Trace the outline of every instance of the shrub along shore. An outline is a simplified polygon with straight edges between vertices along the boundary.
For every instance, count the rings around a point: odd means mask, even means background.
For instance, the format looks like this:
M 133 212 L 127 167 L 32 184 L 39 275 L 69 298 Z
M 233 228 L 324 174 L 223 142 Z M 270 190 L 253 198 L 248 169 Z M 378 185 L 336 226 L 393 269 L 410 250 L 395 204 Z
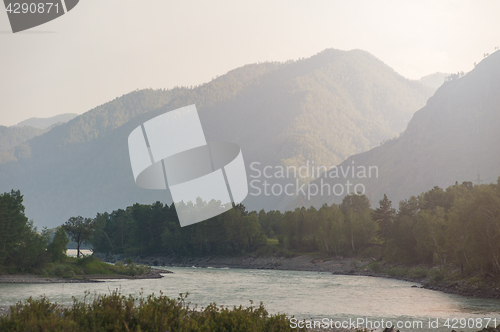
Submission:
M 0 315 L 0 332 L 7 331 L 49 331 L 53 332 L 64 331 L 164 331 L 188 331 L 192 332 L 201 331 L 250 331 L 254 332 L 265 331 L 318 331 L 353 332 L 355 330 L 330 328 L 318 328 L 304 324 L 302 328 L 297 327 L 296 320 L 293 325 L 290 317 L 283 314 L 270 315 L 262 303 L 256 307 L 251 302 L 249 307 L 240 307 L 226 308 L 212 303 L 205 307 L 191 307 L 187 299 L 188 294 L 180 294 L 177 299 L 168 298 L 161 293 L 157 297 L 153 294 L 145 298 L 122 295 L 116 290 L 106 295 L 97 295 L 92 298 L 89 291 L 85 292 L 85 296 L 83 301 L 75 299 L 70 306 L 62 306 L 52 302 L 45 297 L 36 300 L 32 298 L 18 303 L 10 308 L 4 315 Z M 485 328 L 479 332 L 499 332 L 500 326 Z M 385 329 L 384 332 L 395 332 L 395 328 Z M 369 332 L 361 329 L 355 332 Z
M 157 296 L 151 295 L 146 298 L 121 295 L 116 290 L 107 295 L 99 295 L 90 300 L 86 298 L 91 294 L 87 293 L 83 301 L 75 300 L 71 306 L 65 307 L 52 303 L 46 297 L 36 300 L 31 298 L 12 307 L 6 316 L 0 317 L 0 331 L 79 331 L 212 331 L 305 331 L 305 329 L 291 329 L 290 324 L 290 318 L 282 314 L 270 315 L 261 303 L 259 306 L 224 308 L 213 303 L 204 308 L 191 307 L 186 300 L 187 295 L 182 294 L 176 299 L 172 299 L 161 294 Z

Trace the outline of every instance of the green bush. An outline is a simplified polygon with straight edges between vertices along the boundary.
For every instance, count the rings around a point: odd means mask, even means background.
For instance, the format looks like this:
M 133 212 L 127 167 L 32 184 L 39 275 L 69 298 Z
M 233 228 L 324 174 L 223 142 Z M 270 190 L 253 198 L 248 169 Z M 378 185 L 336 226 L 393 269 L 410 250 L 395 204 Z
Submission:
M 435 269 L 430 270 L 429 273 L 429 279 L 430 281 L 435 283 L 443 281 L 445 279 L 446 273 L 443 269 L 433 268 Z
M 408 272 L 406 268 L 400 267 L 393 267 L 388 270 L 387 269 L 387 274 L 394 277 L 403 277 L 408 275 Z
M 278 250 L 276 246 L 267 244 L 257 250 L 255 254 L 259 257 L 269 257 L 278 252 Z
M 419 279 L 427 277 L 428 273 L 428 271 L 424 268 L 420 267 L 416 267 L 416 268 L 411 269 L 409 273 L 410 277 L 414 278 Z
M 8 315 L 0 318 L 0 331 L 7 331 L 139 331 L 257 331 L 305 331 L 305 329 L 291 329 L 290 324 L 290 319 L 284 315 L 269 315 L 267 311 L 262 304 L 245 308 L 241 306 L 231 309 L 220 307 L 213 303 L 201 310 L 192 310 L 186 302 L 186 297 L 181 294 L 175 301 L 161 294 L 157 297 L 152 295 L 145 298 L 126 297 L 115 291 L 108 295 L 101 295 L 95 298 L 88 304 L 75 299 L 71 307 L 62 307 L 49 301 L 46 297 L 36 300 L 30 298 L 11 307 Z
M 145 273 L 147 267 L 144 265 L 139 265 L 137 269 L 138 270 L 138 274 L 140 275 Z
M 376 273 L 379 273 L 381 271 L 381 267 L 379 262 L 375 261 L 370 263 L 369 262 L 368 267 L 369 269 Z
M 71 265 L 73 272 L 77 275 L 84 275 L 85 273 L 84 269 L 83 269 L 80 267 L 76 265 Z
M 65 272 L 65 268 L 64 265 L 57 265 L 54 270 L 54 275 L 58 276 L 56 277 L 61 277 L 63 276 Z
M 361 256 L 365 258 L 376 258 L 376 259 L 380 258 L 382 252 L 382 248 L 381 246 L 377 246 L 373 245 L 366 248 L 362 251 Z

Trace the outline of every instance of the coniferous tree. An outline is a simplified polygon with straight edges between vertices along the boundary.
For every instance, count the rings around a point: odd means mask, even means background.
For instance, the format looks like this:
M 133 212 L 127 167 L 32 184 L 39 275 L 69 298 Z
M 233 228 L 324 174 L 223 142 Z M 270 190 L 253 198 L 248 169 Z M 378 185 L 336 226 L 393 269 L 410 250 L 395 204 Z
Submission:
M 47 247 L 47 251 L 50 255 L 52 262 L 61 262 L 66 256 L 66 251 L 69 240 L 63 227 L 58 227 L 53 240 Z
M 392 225 L 395 214 L 395 209 L 391 206 L 392 203 L 387 197 L 385 193 L 383 199 L 379 201 L 380 207 L 374 210 L 372 214 L 372 220 L 377 223 L 379 227 L 378 234 L 381 239 L 385 241 L 389 238 Z

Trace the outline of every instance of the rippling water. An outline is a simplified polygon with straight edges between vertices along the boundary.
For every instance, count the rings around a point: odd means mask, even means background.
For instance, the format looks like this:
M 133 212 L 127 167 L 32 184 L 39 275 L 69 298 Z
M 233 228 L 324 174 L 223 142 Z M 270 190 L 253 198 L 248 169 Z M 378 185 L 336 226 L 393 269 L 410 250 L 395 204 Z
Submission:
M 0 305 L 10 305 L 30 296 L 36 297 L 44 294 L 50 299 L 59 303 L 70 303 L 72 296 L 82 299 L 85 291 L 89 290 L 92 294 L 107 293 L 115 289 L 120 289 L 122 294 L 131 294 L 139 296 L 142 291 L 144 296 L 162 291 L 167 296 L 176 297 L 181 293 L 189 292 L 188 301 L 202 307 L 212 302 L 226 306 L 249 305 L 251 300 L 257 305 L 261 300 L 269 312 L 293 315 L 298 318 L 319 320 L 325 318 L 335 321 L 344 321 L 350 319 L 365 318 L 373 321 L 388 320 L 392 322 L 422 321 L 424 330 L 451 331 L 443 325 L 447 318 L 480 318 L 479 322 L 486 322 L 482 318 L 496 318 L 496 324 L 500 324 L 500 300 L 469 298 L 413 287 L 414 283 L 389 279 L 359 276 L 343 276 L 327 273 L 287 271 L 202 268 L 179 268 L 167 267 L 175 274 L 167 274 L 163 279 L 143 280 L 110 280 L 102 283 L 82 284 L 0 284 Z M 428 329 L 428 319 L 439 319 L 440 329 Z M 471 330 L 457 325 L 457 330 Z M 473 330 L 479 330 L 479 326 L 474 325 Z M 415 329 L 401 328 L 406 331 Z

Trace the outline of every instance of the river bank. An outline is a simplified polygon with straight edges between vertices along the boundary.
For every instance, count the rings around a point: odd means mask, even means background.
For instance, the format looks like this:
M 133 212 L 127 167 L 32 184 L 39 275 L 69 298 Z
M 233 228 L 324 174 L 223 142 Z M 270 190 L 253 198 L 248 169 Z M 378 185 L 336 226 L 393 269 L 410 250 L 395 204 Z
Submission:
M 309 256 L 303 255 L 290 258 L 280 257 L 256 257 L 251 255 L 243 257 L 224 257 L 218 256 L 196 257 L 156 256 L 142 257 L 136 256 L 129 257 L 137 264 L 141 264 L 151 266 L 162 266 L 166 267 L 170 266 L 181 267 L 198 267 L 260 269 L 326 272 L 342 274 L 350 274 L 355 273 L 360 269 L 364 269 L 371 260 L 360 261 L 352 258 L 339 258 L 328 260 L 315 259 Z M 107 262 L 114 263 L 124 259 L 119 255 L 108 256 L 95 253 L 96 257 Z
M 289 258 L 283 257 L 256 257 L 251 255 L 243 257 L 222 257 L 218 256 L 198 257 L 155 256 L 141 257 L 131 257 L 135 263 L 153 266 L 199 267 L 228 268 L 257 269 L 283 270 L 304 271 L 329 272 L 333 274 L 344 275 L 356 275 L 388 278 L 402 280 L 416 283 L 415 287 L 421 287 L 432 290 L 469 297 L 486 298 L 493 298 L 500 299 L 500 289 L 491 284 L 486 284 L 479 286 L 476 284 L 471 284 L 466 280 L 433 282 L 427 277 L 417 278 L 392 276 L 382 272 L 377 273 L 368 268 L 368 264 L 374 261 L 372 259 L 340 258 L 332 258 L 327 260 L 319 259 L 304 255 Z M 96 254 L 97 257 L 103 260 L 111 262 L 115 262 L 123 259 L 120 255 L 108 256 Z
M 164 269 L 151 269 L 143 274 L 135 276 L 115 274 L 95 274 L 78 276 L 81 278 L 69 278 L 49 277 L 45 277 L 34 275 L 21 274 L 7 275 L 0 275 L 0 283 L 10 283 L 33 284 L 62 283 L 93 283 L 108 279 L 151 279 L 162 278 L 163 274 L 174 273 Z
M 351 318 L 367 317 L 379 320 L 389 318 L 404 320 L 410 319 L 425 322 L 430 316 L 444 318 L 449 316 L 470 318 L 487 317 L 497 318 L 500 311 L 500 300 L 481 300 L 454 296 L 421 288 L 411 287 L 417 284 L 384 278 L 356 277 L 339 275 L 335 276 L 328 272 L 301 272 L 272 269 L 230 269 L 178 267 L 157 267 L 172 270 L 174 274 L 166 274 L 160 279 L 130 280 L 108 280 L 104 282 L 88 284 L 0 284 L 2 305 L 13 305 L 30 297 L 37 299 L 44 295 L 62 305 L 71 305 L 73 297 L 83 300 L 88 293 L 87 300 L 91 299 L 98 294 L 108 294 L 113 290 L 119 290 L 123 295 L 147 298 L 153 294 L 164 294 L 172 299 L 177 299 L 179 295 L 189 293 L 186 302 L 191 304 L 190 308 L 205 308 L 212 302 L 230 309 L 234 306 L 257 306 L 261 301 L 270 313 L 283 313 L 311 321 L 329 319 L 340 321 Z M 410 329 L 403 332 L 421 332 L 421 329 Z M 435 332 L 451 332 L 441 327 Z

